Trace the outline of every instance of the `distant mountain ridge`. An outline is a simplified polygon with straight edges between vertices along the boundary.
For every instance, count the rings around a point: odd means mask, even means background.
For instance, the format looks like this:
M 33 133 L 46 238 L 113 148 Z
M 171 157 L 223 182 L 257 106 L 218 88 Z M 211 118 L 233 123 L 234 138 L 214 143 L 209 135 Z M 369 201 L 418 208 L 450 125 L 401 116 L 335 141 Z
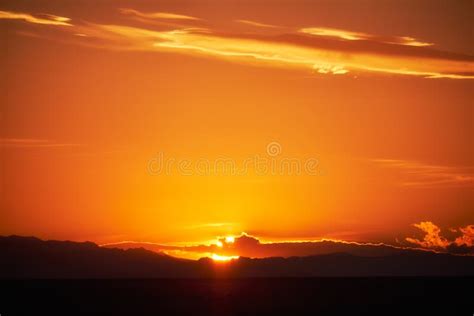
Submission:
M 338 252 L 327 254 L 286 258 L 278 257 L 254 259 L 242 257 L 231 262 L 218 263 L 206 258 L 196 261 L 176 258 L 140 248 L 126 250 L 122 249 L 101 247 L 92 242 L 44 241 L 34 237 L 9 236 L 0 238 L 0 278 L 172 278 L 281 277 L 317 277 L 326 276 L 339 277 L 378 276 L 474 276 L 474 256 L 459 256 L 407 249 L 379 256 L 364 256 Z

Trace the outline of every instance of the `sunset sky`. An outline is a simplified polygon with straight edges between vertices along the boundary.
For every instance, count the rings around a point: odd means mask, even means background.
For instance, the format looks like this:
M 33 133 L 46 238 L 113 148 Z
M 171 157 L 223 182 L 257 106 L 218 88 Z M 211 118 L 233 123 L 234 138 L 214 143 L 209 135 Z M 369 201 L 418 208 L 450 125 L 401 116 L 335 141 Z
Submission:
M 175 245 L 216 245 L 218 238 L 245 236 L 266 243 L 326 239 L 430 248 L 448 248 L 451 243 L 473 247 L 474 225 L 474 2 L 470 1 L 234 1 L 93 1 L 51 0 L 25 1 L 1 1 L 0 6 L 0 177 L 0 235 L 31 235 L 46 239 L 89 241 L 104 244 L 132 241 Z M 288 160 L 301 164 L 300 172 L 260 170 L 252 164 L 242 171 L 244 163 L 257 157 L 281 167 Z M 219 158 L 233 162 L 241 172 L 211 169 Z M 159 170 L 159 164 L 172 161 L 169 170 Z M 178 161 L 188 161 L 185 172 Z M 310 160 L 311 171 L 302 165 Z

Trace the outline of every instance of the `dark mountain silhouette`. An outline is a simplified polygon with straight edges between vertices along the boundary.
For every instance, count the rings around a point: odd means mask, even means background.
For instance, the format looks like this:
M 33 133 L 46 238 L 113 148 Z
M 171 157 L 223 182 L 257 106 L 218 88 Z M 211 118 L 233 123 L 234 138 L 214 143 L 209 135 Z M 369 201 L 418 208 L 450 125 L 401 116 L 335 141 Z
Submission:
M 206 276 L 206 271 L 201 271 L 205 266 L 194 264 L 190 261 L 152 252 L 141 248 L 125 250 L 119 249 L 109 249 L 103 248 L 91 242 L 45 241 L 32 237 L 25 237 L 11 236 L 9 237 L 0 237 L 0 252 L 2 259 L 0 263 L 0 277 L 5 278 L 11 277 L 16 278 L 136 278 L 159 277 L 185 277 Z
M 337 253 L 300 257 L 283 258 L 279 257 L 258 259 L 242 258 L 224 264 L 215 262 L 207 258 L 196 261 L 176 258 L 143 249 L 117 249 L 100 247 L 92 242 L 45 241 L 32 237 L 9 236 L 11 237 L 0 237 L 0 278 L 199 278 L 222 277 L 286 277 L 351 276 L 474 276 L 474 256 L 459 256 L 415 250 L 399 250 L 383 256 L 365 256 L 342 253 Z

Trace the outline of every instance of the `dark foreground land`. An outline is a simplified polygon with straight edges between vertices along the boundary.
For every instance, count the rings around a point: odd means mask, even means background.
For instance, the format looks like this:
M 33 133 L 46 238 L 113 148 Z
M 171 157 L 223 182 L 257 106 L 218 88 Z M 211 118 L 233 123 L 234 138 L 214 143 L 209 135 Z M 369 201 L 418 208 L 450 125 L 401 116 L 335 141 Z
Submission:
M 291 278 L 219 279 L 142 279 L 90 280 L 0 280 L 0 312 L 1 316 L 22 315 L 219 315 L 412 315 L 474 315 L 474 278 L 450 277 L 431 278 L 427 277 L 415 277 L 375 278 Z
M 353 246 L 341 249 L 337 243 L 320 244 L 333 250 L 329 253 L 303 257 L 253 259 L 242 258 L 222 264 L 205 259 L 195 261 L 180 259 L 142 249 L 108 249 L 89 242 L 45 241 L 32 237 L 0 237 L 0 316 L 25 315 L 31 316 L 54 315 L 207 315 L 384 315 L 474 315 L 474 256 L 462 256 L 377 246 Z

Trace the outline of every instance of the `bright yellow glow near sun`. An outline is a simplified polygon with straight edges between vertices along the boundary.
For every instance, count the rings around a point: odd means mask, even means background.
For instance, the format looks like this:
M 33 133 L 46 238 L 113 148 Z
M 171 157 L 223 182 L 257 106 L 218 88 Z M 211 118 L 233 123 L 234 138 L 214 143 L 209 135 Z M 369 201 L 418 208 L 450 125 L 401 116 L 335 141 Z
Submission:
M 212 254 L 211 259 L 215 261 L 222 262 L 227 262 L 232 260 L 237 259 L 240 257 L 238 256 L 225 256 L 216 254 Z
M 226 243 L 234 243 L 235 239 L 233 236 L 227 236 L 225 239 Z

